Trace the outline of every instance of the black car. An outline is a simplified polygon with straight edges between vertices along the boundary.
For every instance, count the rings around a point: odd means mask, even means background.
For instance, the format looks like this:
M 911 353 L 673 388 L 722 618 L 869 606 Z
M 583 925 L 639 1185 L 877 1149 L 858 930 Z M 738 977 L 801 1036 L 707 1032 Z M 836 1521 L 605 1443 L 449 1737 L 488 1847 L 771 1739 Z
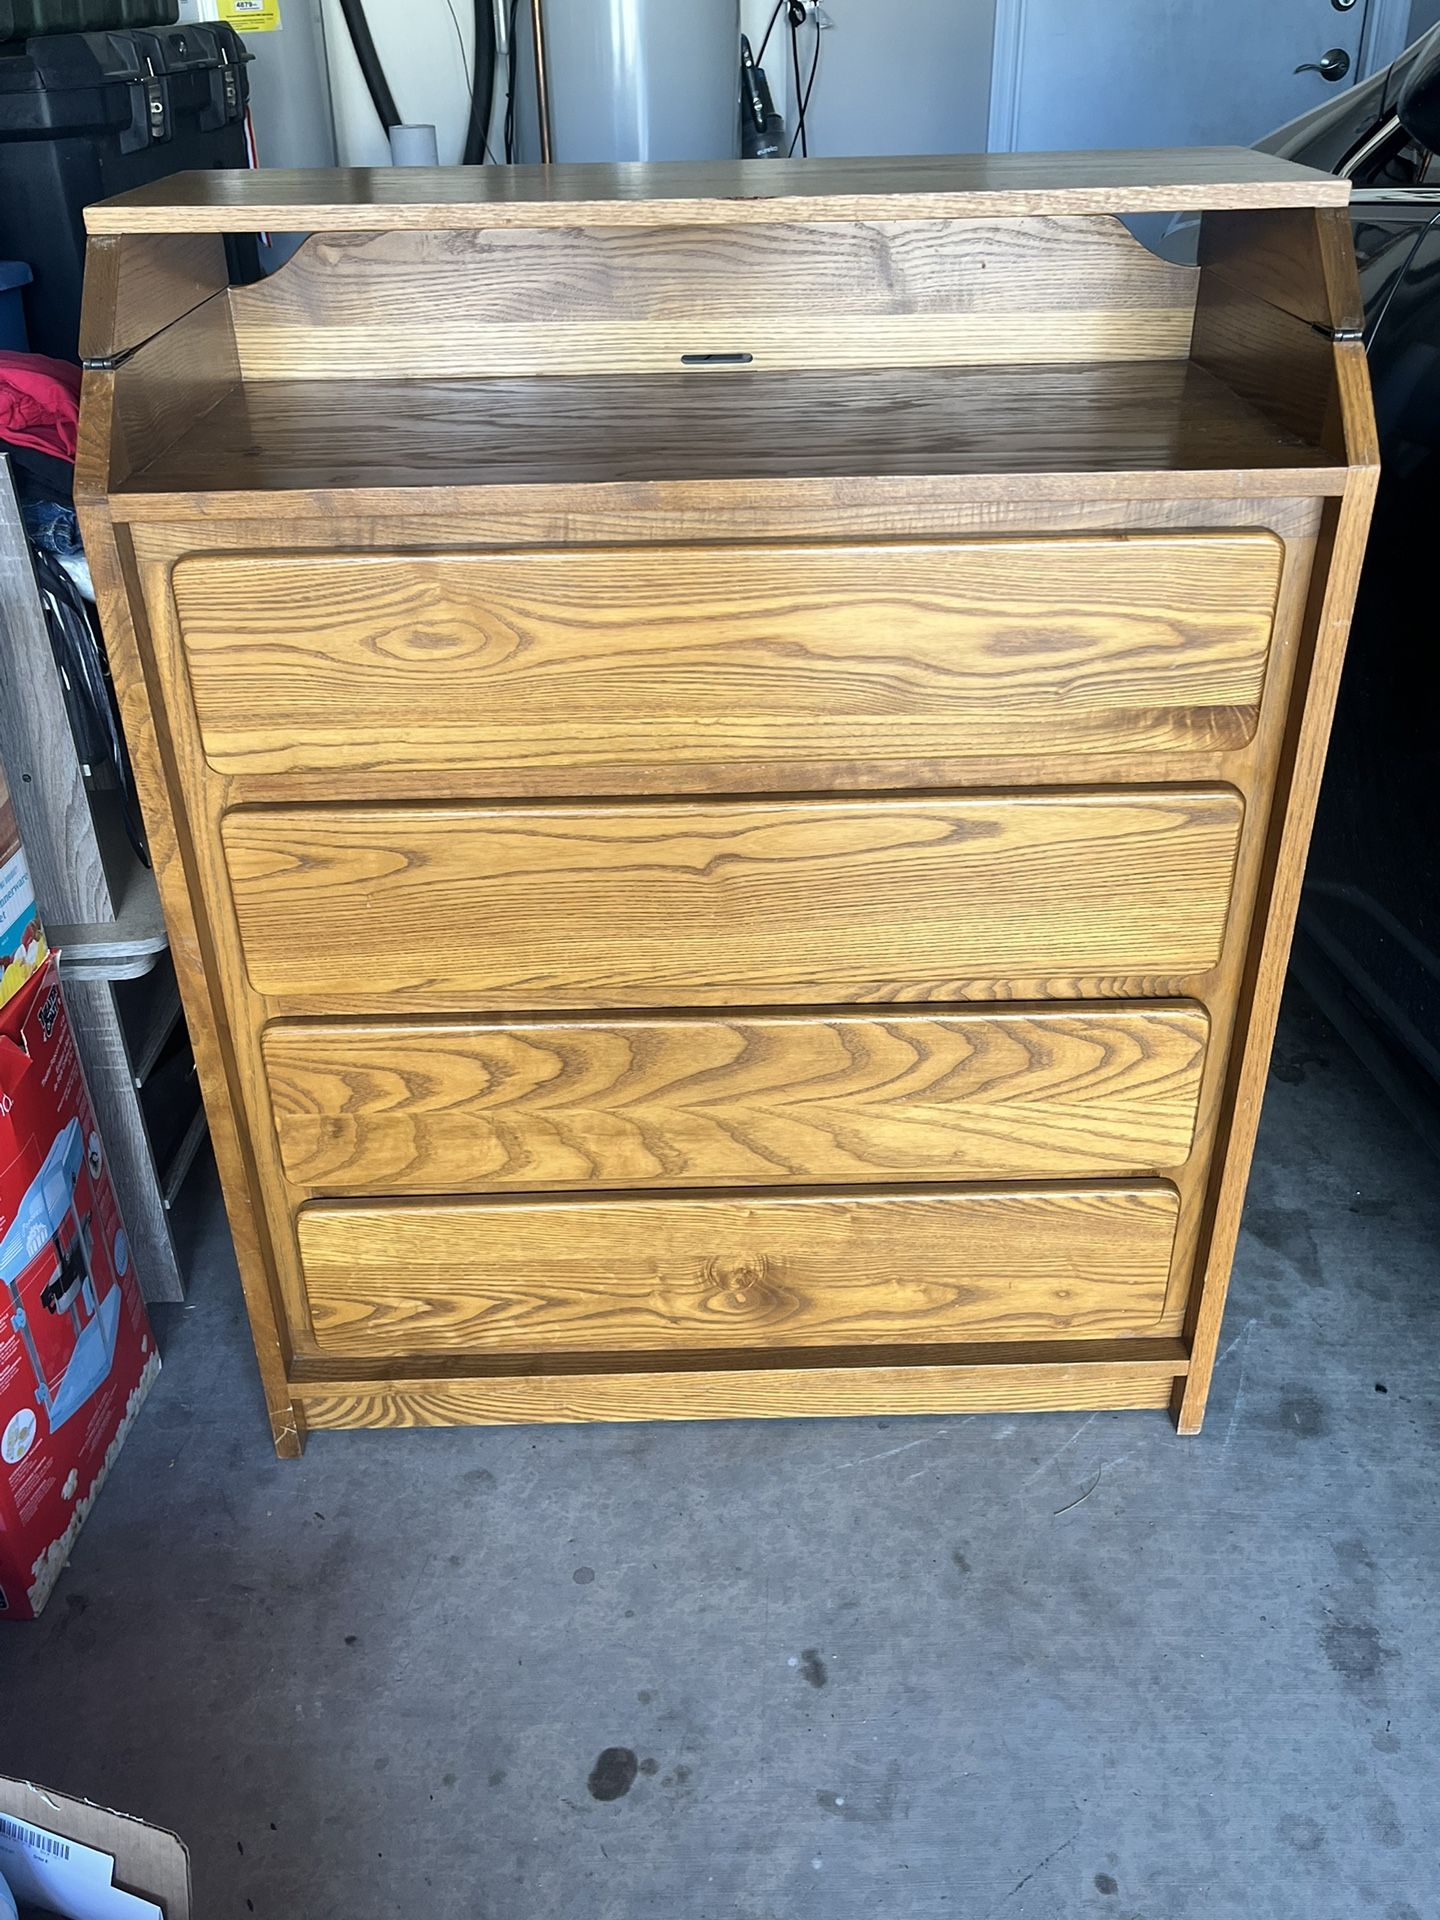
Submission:
M 1440 34 L 1438 27 L 1415 44 L 1390 69 L 1261 142 L 1265 150 L 1348 176 L 1383 470 L 1307 872 L 1293 964 L 1303 984 L 1435 1145 L 1440 1148 L 1440 653 L 1431 538 L 1440 541 L 1440 166 Z

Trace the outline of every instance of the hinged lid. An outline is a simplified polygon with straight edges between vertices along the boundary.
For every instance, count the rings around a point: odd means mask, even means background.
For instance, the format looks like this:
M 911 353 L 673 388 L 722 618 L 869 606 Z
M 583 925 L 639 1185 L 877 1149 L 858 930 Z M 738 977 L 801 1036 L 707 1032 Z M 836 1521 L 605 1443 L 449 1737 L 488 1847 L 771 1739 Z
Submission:
M 1213 148 L 1056 154 L 999 154 L 867 159 L 769 160 L 649 164 L 185 172 L 87 207 L 90 234 L 477 228 L 503 226 L 724 225 L 808 221 L 901 220 L 1345 205 L 1349 182 L 1248 148 Z

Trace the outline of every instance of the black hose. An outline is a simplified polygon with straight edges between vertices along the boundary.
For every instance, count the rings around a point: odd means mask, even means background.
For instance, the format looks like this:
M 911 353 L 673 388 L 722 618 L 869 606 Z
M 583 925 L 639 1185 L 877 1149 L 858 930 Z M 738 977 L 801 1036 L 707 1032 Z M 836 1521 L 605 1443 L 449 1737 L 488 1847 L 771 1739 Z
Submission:
M 386 133 L 402 121 L 385 76 L 363 7 L 363 0 L 339 0 L 340 9 L 366 85 L 376 112 Z
M 492 0 L 474 0 L 475 39 L 474 76 L 462 163 L 468 165 L 483 164 L 493 103 L 497 66 L 497 45 Z

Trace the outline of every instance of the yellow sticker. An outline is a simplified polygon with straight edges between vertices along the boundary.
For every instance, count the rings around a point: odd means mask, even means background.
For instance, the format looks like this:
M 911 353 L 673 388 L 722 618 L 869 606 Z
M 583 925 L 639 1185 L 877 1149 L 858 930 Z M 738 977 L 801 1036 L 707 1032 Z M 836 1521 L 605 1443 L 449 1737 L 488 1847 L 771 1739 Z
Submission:
M 281 27 L 279 0 L 216 0 L 218 17 L 242 33 L 275 31 Z

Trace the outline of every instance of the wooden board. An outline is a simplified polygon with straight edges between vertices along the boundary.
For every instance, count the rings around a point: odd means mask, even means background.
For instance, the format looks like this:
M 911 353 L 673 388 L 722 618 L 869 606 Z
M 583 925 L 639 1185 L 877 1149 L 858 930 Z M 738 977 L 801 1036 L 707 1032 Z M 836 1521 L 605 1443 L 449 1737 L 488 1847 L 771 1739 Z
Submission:
M 139 236 L 91 239 L 86 249 L 84 287 L 79 329 L 78 356 L 82 361 L 108 360 L 131 351 L 212 296 L 228 287 L 229 277 L 224 245 L 219 235 L 200 234 L 159 240 Z
M 1024 221 L 868 221 L 847 227 L 615 228 L 314 235 L 276 274 L 230 297 L 244 377 L 372 380 L 404 366 L 411 378 L 675 372 L 688 356 L 745 354 L 756 369 L 1184 358 L 1188 348 L 1197 270 L 1159 260 L 1110 217 Z
M 128 475 L 115 499 L 129 515 L 145 496 L 162 495 L 148 511 L 185 519 L 206 505 L 177 495 L 224 494 L 230 512 L 248 495 L 273 519 L 281 492 L 286 516 L 423 510 L 423 495 L 464 488 L 470 509 L 545 507 L 548 488 L 578 510 L 606 504 L 594 489 L 613 488 L 625 507 L 717 506 L 748 499 L 761 484 L 774 488 L 773 527 L 783 533 L 793 506 L 813 506 L 813 483 L 831 482 L 825 497 L 851 506 L 870 492 L 886 503 L 885 482 L 905 483 L 887 502 L 900 515 L 925 478 L 971 478 L 971 497 L 996 499 L 1007 476 L 1033 496 L 1046 475 L 1062 476 L 1064 496 L 1099 494 L 1108 475 L 1147 475 L 1151 494 L 1168 498 L 1187 473 L 1210 475 L 1231 494 L 1266 485 L 1293 495 L 1340 490 L 1345 468 L 1192 363 L 1162 360 L 1109 366 L 903 369 L 819 373 L 704 370 L 650 376 L 451 381 L 264 380 L 228 394 Z M 137 379 L 139 355 L 115 379 Z
M 313 169 L 183 172 L 86 207 L 86 228 L 92 233 L 491 227 L 495 226 L 735 224 L 805 220 L 952 218 L 1059 213 L 1174 211 L 1208 208 L 1345 205 L 1351 192 L 1347 181 L 1251 150 L 1224 147 L 1205 149 L 687 163 L 327 170 Z
M 249 978 L 259 992 L 338 1011 L 750 1004 L 1004 996 L 1011 978 L 1047 977 L 1059 993 L 1095 994 L 1110 974 L 1192 975 L 1218 960 L 1244 806 L 1236 792 L 1216 790 L 788 803 L 649 803 L 516 809 L 473 807 L 243 809 L 226 816 L 222 832 Z
M 128 535 L 113 525 L 104 496 L 103 476 L 116 449 L 108 400 L 109 374 L 86 374 L 76 491 L 87 558 L 95 581 L 119 708 L 144 814 L 147 841 L 171 939 L 171 952 L 206 1108 L 274 1445 L 280 1457 L 297 1457 L 305 1445 L 304 1413 L 287 1377 L 293 1353 L 280 1292 L 273 1225 L 266 1208 L 256 1180 L 249 1111 L 221 998 L 214 929 L 207 919 L 195 879 L 193 826 L 177 785 L 169 716 L 148 683 L 149 608 L 135 579 Z
M 769 767 L 781 785 L 788 770 L 830 760 L 833 785 L 844 785 L 853 764 L 880 759 L 928 785 L 936 764 L 1068 752 L 1083 759 L 1240 746 L 1254 734 L 1283 550 L 1273 535 L 1213 534 L 762 548 L 645 548 L 458 555 L 220 556 L 181 561 L 173 586 L 207 759 L 223 773 L 340 773 L 352 786 L 373 774 L 455 769 L 486 774 L 497 794 L 662 790 L 706 768 Z
M 676 1186 L 944 1178 L 1071 1176 L 1160 1170 L 1180 1164 L 1190 1151 L 1208 1030 L 1204 1009 L 1193 1006 L 872 1016 L 815 1016 L 480 1024 L 273 1024 L 263 1036 L 264 1055 L 281 1155 L 289 1178 L 303 1188 L 361 1193 L 479 1191 L 499 1188 Z
M 403 1428 L 495 1423 L 735 1419 L 1117 1408 L 1163 1408 L 1184 1378 L 1189 1363 L 1182 1341 L 1161 1339 L 945 1349 L 946 1358 L 889 1365 L 873 1355 L 808 1365 L 498 1373 L 461 1377 L 415 1375 L 383 1378 L 298 1375 L 293 1382 L 294 1399 L 307 1428 Z
M 1308 444 L 1322 447 L 1334 460 L 1343 461 L 1342 424 L 1336 398 L 1335 342 L 1313 326 L 1256 297 L 1222 274 L 1204 273 L 1197 297 L 1191 352 L 1195 363 L 1225 383 L 1226 387 L 1266 413 L 1282 431 L 1299 435 Z
M 83 407 L 77 475 L 77 499 L 86 499 L 86 486 L 99 473 L 109 488 L 125 484 L 211 415 L 227 396 L 239 400 L 239 369 L 228 303 L 222 294 L 201 303 L 123 360 L 115 371 L 87 371 L 83 377 Z
M 296 1228 L 318 1348 L 332 1354 L 675 1351 L 944 1342 L 960 1338 L 1134 1334 L 1153 1329 L 1163 1309 L 1178 1204 L 1173 1189 L 1156 1184 L 1124 1188 L 481 1202 L 392 1205 L 319 1203 L 302 1209 Z
M 1348 211 L 1337 208 L 1258 213 L 1245 211 L 1206 214 L 1200 222 L 1199 257 L 1206 276 L 1223 278 L 1248 296 L 1262 300 L 1324 332 L 1360 334 L 1364 326 L 1364 305 L 1359 286 Z

